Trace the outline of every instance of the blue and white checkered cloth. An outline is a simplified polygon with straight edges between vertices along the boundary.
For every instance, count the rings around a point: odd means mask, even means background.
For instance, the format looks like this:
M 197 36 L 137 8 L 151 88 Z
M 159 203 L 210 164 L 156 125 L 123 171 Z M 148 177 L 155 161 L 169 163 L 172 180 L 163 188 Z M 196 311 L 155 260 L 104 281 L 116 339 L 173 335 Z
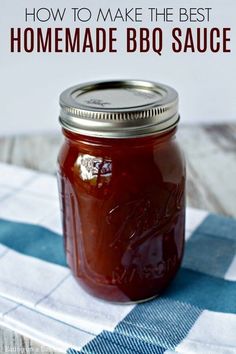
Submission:
M 135 305 L 119 305 L 103 302 L 85 293 L 75 281 L 66 265 L 62 242 L 56 181 L 54 177 L 28 170 L 0 163 L 0 324 L 17 331 L 57 350 L 70 353 L 102 354 L 106 353 L 127 354 L 177 353 L 182 354 L 236 354 L 236 221 L 229 218 L 208 214 L 207 212 L 191 209 L 187 210 L 186 250 L 183 265 L 176 278 L 162 296 L 146 303 Z

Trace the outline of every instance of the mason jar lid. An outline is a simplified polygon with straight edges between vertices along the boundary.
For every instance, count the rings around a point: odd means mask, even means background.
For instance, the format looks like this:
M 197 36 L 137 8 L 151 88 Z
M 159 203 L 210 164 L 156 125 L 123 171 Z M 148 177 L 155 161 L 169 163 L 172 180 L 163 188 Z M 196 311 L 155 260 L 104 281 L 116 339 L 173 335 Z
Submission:
M 108 138 L 125 138 L 146 136 L 166 131 L 175 127 L 179 121 L 178 106 L 178 94 L 174 89 L 168 86 L 150 81 L 130 80 L 121 80 L 117 81 L 103 81 L 91 82 L 77 85 L 66 90 L 60 95 L 60 102 L 61 110 L 59 119 L 63 128 L 69 131 L 89 136 Z

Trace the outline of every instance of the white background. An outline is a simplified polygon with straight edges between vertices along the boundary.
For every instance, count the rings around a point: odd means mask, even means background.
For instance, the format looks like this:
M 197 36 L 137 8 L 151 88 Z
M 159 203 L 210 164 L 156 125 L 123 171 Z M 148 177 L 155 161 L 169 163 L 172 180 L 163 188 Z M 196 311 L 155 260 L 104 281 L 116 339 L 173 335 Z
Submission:
M 176 88 L 180 95 L 180 108 L 183 123 L 187 123 L 236 121 L 236 22 L 235 18 L 236 8 L 236 0 L 185 0 L 181 1 L 173 0 L 164 0 L 160 1 L 144 0 L 112 2 L 108 0 L 65 1 L 61 0 L 38 0 L 33 2 L 29 0 L 16 1 L 10 0 L 0 0 L 0 78 L 1 82 L 0 91 L 0 135 L 33 132 L 55 131 L 59 129 L 57 120 L 59 111 L 58 102 L 58 97 L 61 91 L 68 87 L 84 81 L 117 78 L 132 78 L 149 79 L 168 84 Z M 211 22 L 199 26 L 214 27 L 232 27 L 231 43 L 232 53 L 227 54 L 174 54 L 169 50 L 164 50 L 161 57 L 154 53 L 123 53 L 100 54 L 90 53 L 40 54 L 10 53 L 10 27 L 50 27 L 81 26 L 79 22 L 75 24 L 68 20 L 63 23 L 25 23 L 24 15 L 26 6 L 30 9 L 44 7 L 88 7 L 94 12 L 100 7 L 105 8 L 109 6 L 113 8 L 138 7 L 157 7 L 161 9 L 165 7 L 213 7 Z M 178 23 L 169 24 L 144 22 L 140 26 L 152 28 L 159 25 L 165 32 L 165 27 L 185 26 Z M 120 35 L 127 25 L 120 22 L 112 25 L 118 28 Z M 102 27 L 103 23 L 92 22 L 82 26 Z M 131 27 L 136 26 L 132 23 L 128 23 Z M 193 27 L 197 24 L 186 24 Z M 108 22 L 105 26 L 111 26 Z

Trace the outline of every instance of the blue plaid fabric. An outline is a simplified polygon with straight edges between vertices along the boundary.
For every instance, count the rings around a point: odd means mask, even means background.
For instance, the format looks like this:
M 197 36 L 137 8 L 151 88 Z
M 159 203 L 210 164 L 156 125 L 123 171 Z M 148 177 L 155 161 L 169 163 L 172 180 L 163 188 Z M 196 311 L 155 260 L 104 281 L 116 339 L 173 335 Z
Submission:
M 187 240 L 185 254 L 182 266 L 173 282 L 160 297 L 145 303 L 134 305 L 117 305 L 106 303 L 92 297 L 83 291 L 74 280 L 66 264 L 61 234 L 59 212 L 55 178 L 11 166 L 0 164 L 0 320 L 0 324 L 5 325 L 59 351 L 76 354 L 132 353 L 143 354 L 161 353 L 198 354 L 236 354 L 236 220 L 218 215 L 212 215 L 191 209 L 187 209 Z
M 112 353 L 129 353 L 146 354 L 163 353 L 168 350 L 174 350 L 184 340 L 204 310 L 208 310 L 226 313 L 236 314 L 236 281 L 230 281 L 223 279 L 236 255 L 236 220 L 216 215 L 209 215 L 195 231 L 186 244 L 186 250 L 182 268 L 171 285 L 162 296 L 149 302 L 137 305 L 116 327 L 112 333 L 104 331 L 85 346 L 79 352 L 72 349 L 68 349 L 68 354 L 84 353 L 89 354 Z M 236 353 L 236 346 L 230 350 L 221 348 L 213 353 Z M 209 350 L 204 347 L 200 350 Z

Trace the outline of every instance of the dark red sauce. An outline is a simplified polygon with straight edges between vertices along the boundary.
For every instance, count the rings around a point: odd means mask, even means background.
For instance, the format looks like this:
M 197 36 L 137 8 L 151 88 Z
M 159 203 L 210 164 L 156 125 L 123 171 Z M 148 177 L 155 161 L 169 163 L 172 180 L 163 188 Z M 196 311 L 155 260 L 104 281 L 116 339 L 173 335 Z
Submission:
M 118 139 L 86 137 L 63 130 L 65 141 L 59 155 L 59 180 L 61 204 L 63 217 L 63 228 L 67 261 L 76 279 L 91 294 L 106 300 L 121 302 L 137 301 L 147 299 L 160 294 L 174 276 L 180 266 L 184 245 L 185 213 L 185 163 L 181 152 L 175 139 L 175 129 L 162 134 L 141 138 Z

